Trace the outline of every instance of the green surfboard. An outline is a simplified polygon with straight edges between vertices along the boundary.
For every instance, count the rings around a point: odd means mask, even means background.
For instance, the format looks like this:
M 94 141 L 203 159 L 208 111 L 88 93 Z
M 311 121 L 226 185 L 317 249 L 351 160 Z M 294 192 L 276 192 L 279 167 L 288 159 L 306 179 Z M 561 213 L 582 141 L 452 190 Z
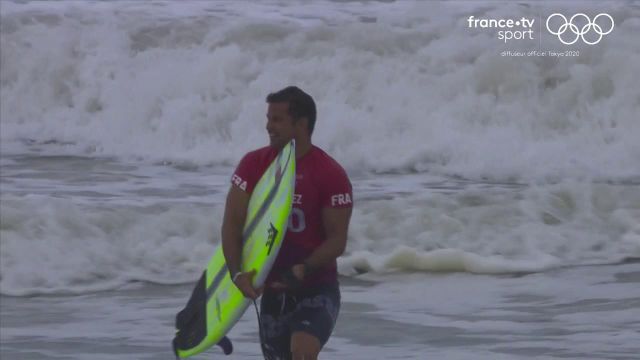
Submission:
M 249 271 L 255 268 L 254 287 L 262 286 L 275 260 L 286 232 L 292 205 L 295 181 L 295 146 L 293 140 L 282 149 L 260 179 L 251 195 L 247 211 L 247 218 L 243 231 L 242 271 Z M 226 353 L 232 349 L 225 349 L 225 341 L 231 348 L 231 344 L 225 336 L 246 310 L 251 301 L 243 296 L 233 283 L 227 268 L 221 245 L 219 245 L 204 272 L 196 285 L 186 306 L 176 317 L 176 335 L 173 341 L 174 352 L 179 359 L 189 357 L 204 351 L 215 344 L 221 345 Z

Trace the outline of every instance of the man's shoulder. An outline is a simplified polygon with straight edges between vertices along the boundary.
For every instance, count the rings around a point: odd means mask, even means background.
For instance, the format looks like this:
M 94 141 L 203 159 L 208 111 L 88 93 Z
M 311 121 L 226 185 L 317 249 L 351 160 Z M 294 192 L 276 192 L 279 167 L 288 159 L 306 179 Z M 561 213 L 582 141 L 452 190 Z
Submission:
M 268 166 L 270 162 L 273 158 L 272 151 L 269 146 L 261 148 L 246 153 L 236 168 L 231 180 L 232 182 L 243 190 L 251 193 L 255 185 L 258 181 L 261 175 Z
M 351 182 L 347 173 L 340 163 L 324 151 L 318 147 L 315 146 L 313 164 L 315 177 L 319 184 L 329 185 L 332 184 L 350 184 Z
M 236 169 L 236 175 L 244 178 L 248 175 L 256 172 L 264 170 L 275 156 L 271 147 L 267 146 L 249 152 L 244 155 L 241 160 Z
M 348 177 L 346 172 L 340 163 L 319 147 L 314 146 L 314 151 L 315 161 L 316 165 L 323 169 L 323 174 L 330 176 L 341 176 Z
M 266 146 L 247 152 L 249 153 L 246 153 L 243 159 L 246 161 L 253 161 L 260 162 L 268 159 L 273 156 L 275 152 L 271 146 Z
M 262 147 L 248 152 L 246 155 L 249 156 L 249 155 L 254 156 L 258 156 L 267 154 L 272 152 L 272 147 L 267 145 L 267 146 Z

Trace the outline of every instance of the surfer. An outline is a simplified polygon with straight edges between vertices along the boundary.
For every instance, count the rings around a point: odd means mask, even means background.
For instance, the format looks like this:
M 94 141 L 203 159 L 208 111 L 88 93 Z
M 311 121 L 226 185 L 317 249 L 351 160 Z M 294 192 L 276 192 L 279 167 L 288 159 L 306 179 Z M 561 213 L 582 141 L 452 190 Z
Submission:
M 336 259 L 344 252 L 353 203 L 352 186 L 345 171 L 335 160 L 310 142 L 316 120 L 316 106 L 312 97 L 297 87 L 291 86 L 270 94 L 265 98 L 268 104 L 266 129 L 270 140 L 270 145 L 246 154 L 237 166 L 227 198 L 222 228 L 222 242 L 224 254 L 231 278 L 244 296 L 256 300 L 261 294 L 261 338 L 263 351 L 267 359 L 317 359 L 319 353 L 333 331 L 340 307 L 340 293 L 337 275 Z M 253 289 L 252 282 L 255 271 L 241 273 L 242 232 L 252 191 L 259 179 L 280 150 L 295 138 L 296 162 L 296 177 L 292 211 L 289 220 L 289 225 L 280 251 L 263 287 L 259 289 Z

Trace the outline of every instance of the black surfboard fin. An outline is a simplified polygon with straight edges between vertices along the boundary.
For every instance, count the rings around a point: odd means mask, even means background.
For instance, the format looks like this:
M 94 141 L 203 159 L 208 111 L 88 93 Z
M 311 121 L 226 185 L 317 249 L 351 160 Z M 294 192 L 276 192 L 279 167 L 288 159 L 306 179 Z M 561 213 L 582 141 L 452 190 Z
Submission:
M 230 355 L 233 351 L 233 346 L 231 340 L 226 336 L 224 336 L 216 345 L 220 347 L 223 351 L 225 355 Z

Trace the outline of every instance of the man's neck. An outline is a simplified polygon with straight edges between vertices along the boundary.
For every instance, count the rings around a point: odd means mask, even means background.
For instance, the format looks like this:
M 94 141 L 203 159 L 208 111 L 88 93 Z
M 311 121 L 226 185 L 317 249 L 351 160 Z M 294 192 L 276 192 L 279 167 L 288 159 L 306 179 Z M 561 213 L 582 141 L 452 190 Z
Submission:
M 296 159 L 300 159 L 301 158 L 309 152 L 312 148 L 312 144 L 308 139 L 307 141 L 303 140 L 298 140 L 300 141 L 296 141 L 296 149 L 295 147 L 296 155 Z

